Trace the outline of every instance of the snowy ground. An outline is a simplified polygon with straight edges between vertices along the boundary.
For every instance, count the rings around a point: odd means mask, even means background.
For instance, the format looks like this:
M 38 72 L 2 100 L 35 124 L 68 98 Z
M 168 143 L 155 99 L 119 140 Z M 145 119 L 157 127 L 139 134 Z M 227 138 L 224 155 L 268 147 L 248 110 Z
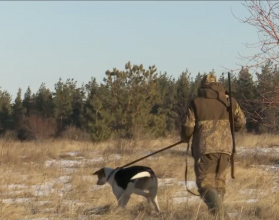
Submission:
M 51 180 L 35 185 L 14 184 L 4 185 L 1 186 L 2 194 L 2 204 L 9 204 L 32 203 L 37 209 L 44 210 L 44 212 L 54 212 L 53 208 L 47 208 L 49 201 L 47 197 L 52 195 L 55 191 L 61 198 L 73 189 L 73 187 L 70 181 L 72 173 L 73 173 L 84 167 L 89 166 L 95 167 L 93 165 L 100 162 L 104 162 L 104 158 L 99 155 L 91 159 L 87 159 L 81 156 L 77 156 L 79 152 L 68 152 L 65 154 L 76 158 L 74 159 L 64 159 L 54 160 L 54 159 L 45 161 L 45 167 L 56 167 L 63 170 L 63 175 Z M 172 200 L 174 204 L 189 203 L 199 203 L 201 198 L 193 196 L 186 191 L 184 181 L 178 180 L 174 178 L 162 179 L 159 178 L 159 187 L 170 187 L 175 186 L 179 190 L 173 193 Z M 238 155 L 259 154 L 271 154 L 279 159 L 279 148 L 260 148 L 248 149 L 241 147 L 243 148 L 238 148 Z M 240 190 L 238 193 L 245 196 L 247 199 L 240 201 L 235 202 L 252 203 L 258 202 L 254 195 L 257 194 L 258 198 L 267 194 L 267 192 L 261 191 L 252 188 L 250 189 Z M 82 178 L 87 181 L 92 182 L 92 191 L 100 190 L 102 188 L 106 188 L 110 189 L 109 185 L 99 186 L 96 185 L 96 176 L 83 176 Z M 264 165 L 266 166 L 257 166 L 266 171 L 273 172 L 279 170 L 279 165 L 274 165 L 270 166 Z M 74 205 L 75 207 L 84 205 L 83 202 L 76 200 L 63 200 L 63 203 L 67 203 L 69 206 Z M 108 160 L 119 160 L 123 157 L 119 154 L 109 155 Z M 190 180 L 187 184 L 189 189 L 196 189 L 196 184 L 194 180 Z M 278 191 L 279 183 L 275 181 L 272 190 L 274 192 Z M 35 218 L 31 220 L 46 220 L 50 218 Z M 236 216 L 238 213 L 230 213 L 230 216 Z M 58 190 L 55 186 L 60 185 L 61 185 Z M 26 175 L 20 178 L 29 178 Z M 143 152 L 145 155 L 151 152 Z M 80 219 L 87 219 L 84 217 L 80 217 Z M 43 197 L 44 200 L 38 198 Z

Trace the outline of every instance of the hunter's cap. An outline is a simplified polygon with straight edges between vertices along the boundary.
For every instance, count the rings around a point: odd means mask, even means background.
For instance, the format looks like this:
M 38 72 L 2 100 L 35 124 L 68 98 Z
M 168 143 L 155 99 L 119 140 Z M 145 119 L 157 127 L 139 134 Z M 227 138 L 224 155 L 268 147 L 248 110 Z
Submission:
M 208 85 L 208 84 L 217 82 L 216 76 L 214 74 L 210 73 L 210 74 L 205 75 L 201 81 L 201 86 Z

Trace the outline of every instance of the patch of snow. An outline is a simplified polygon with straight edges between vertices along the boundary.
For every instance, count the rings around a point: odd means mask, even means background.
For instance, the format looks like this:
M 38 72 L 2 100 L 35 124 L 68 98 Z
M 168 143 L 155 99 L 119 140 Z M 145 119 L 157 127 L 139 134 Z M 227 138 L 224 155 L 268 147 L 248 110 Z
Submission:
M 177 204 L 189 202 L 195 203 L 193 202 L 199 202 L 201 201 L 200 197 L 195 196 L 192 196 L 188 197 L 181 197 L 173 198 L 173 203 L 175 204 Z
M 184 152 L 185 151 L 186 153 L 187 147 L 181 147 L 181 146 L 177 148 L 176 151 L 180 151 Z
M 52 188 L 48 190 L 34 190 L 34 195 L 37 196 L 48 196 L 50 194 L 55 192 L 56 191 Z
M 64 174 L 70 174 L 74 173 L 77 169 L 78 168 L 63 168 L 62 170 Z
M 50 218 L 33 218 L 31 219 L 17 219 L 20 220 L 50 220 Z
M 4 191 L 3 195 L 7 195 L 14 196 L 26 193 L 27 192 L 29 191 L 23 190 L 17 190 L 19 191 L 5 192 Z
M 79 152 L 78 151 L 74 151 L 72 152 L 68 152 L 63 155 L 76 156 L 77 156 Z
M 261 154 L 265 154 L 270 153 L 274 154 L 279 153 L 279 148 L 263 148 L 259 147 L 253 148 L 249 148 L 239 147 L 237 151 L 237 154 L 257 154 L 255 153 Z
M 88 175 L 86 176 L 82 176 L 82 179 L 86 181 L 91 181 L 92 182 L 97 180 L 98 179 L 94 176 L 92 175 Z
M 29 202 L 32 200 L 29 198 L 17 198 L 13 199 L 4 199 L 3 198 L 2 203 L 10 204 L 15 203 L 22 203 Z
M 109 187 L 109 185 L 107 184 L 103 185 L 93 185 L 93 188 L 91 189 L 92 191 L 96 191 L 101 189 Z
M 60 184 L 64 185 L 57 191 L 60 196 L 64 195 L 72 189 L 72 185 L 68 183 L 71 178 L 70 176 L 61 176 L 59 177 L 51 180 L 40 184 L 29 186 L 12 184 L 7 186 L 7 190 L 14 190 L 11 192 L 6 192 L 3 194 L 10 195 L 16 195 L 23 194 L 29 192 L 33 194 L 35 196 L 47 196 L 52 193 L 53 193 L 57 190 L 54 189 L 55 184 Z
M 105 161 L 103 157 L 97 157 L 99 158 L 88 159 L 84 162 L 86 163 L 90 163 L 103 162 Z
M 19 189 L 24 189 L 28 188 L 28 186 L 20 184 L 11 184 L 7 186 L 7 189 L 12 189 L 14 190 Z
M 46 204 L 50 203 L 50 201 L 37 201 L 36 204 L 39 205 L 43 206 L 44 205 L 48 205 Z
M 62 196 L 60 197 L 64 196 L 66 196 L 64 195 L 71 191 L 72 187 L 72 185 L 70 184 L 65 184 L 62 189 L 59 189 L 58 192 L 59 196 Z
M 177 179 L 176 178 L 172 178 L 160 179 L 158 177 L 158 186 L 171 186 L 175 185 L 182 186 L 186 186 L 185 183 L 185 181 L 177 181 Z M 189 189 L 192 188 L 196 188 L 196 182 L 194 181 L 187 181 L 187 185 Z
M 247 203 L 255 203 L 259 200 L 257 199 L 249 199 L 244 201 Z
M 45 167 L 50 167 L 52 166 L 64 168 L 72 168 L 83 167 L 87 164 L 90 163 L 103 162 L 104 160 L 103 156 L 98 158 L 91 159 L 73 160 L 49 160 L 45 161 Z
M 44 191 L 49 190 L 53 187 L 54 183 L 50 182 L 45 182 L 47 183 L 44 183 L 36 185 L 32 185 L 31 188 L 35 191 Z
M 67 192 L 68 192 L 71 190 L 72 186 L 71 184 L 66 184 L 70 179 L 72 177 L 68 176 L 60 176 L 60 177 L 44 183 L 36 185 L 34 185 L 31 187 L 33 191 L 34 195 L 39 196 L 47 196 L 50 194 L 55 192 L 55 189 L 53 189 L 54 185 L 54 184 L 59 183 L 57 184 L 61 184 L 65 185 L 61 188 L 63 189 L 58 190 L 59 195 L 62 196 Z
M 252 189 L 243 189 L 245 190 L 240 190 L 240 194 L 243 195 L 253 195 L 251 194 L 255 195 L 254 194 L 262 195 L 262 196 L 267 194 L 267 192 L 262 191 L 264 190 Z
M 75 158 L 81 160 L 84 159 L 86 158 L 82 156 L 79 156 Z
M 44 209 L 40 210 L 40 212 L 45 213 L 54 213 L 56 209 L 57 208 L 42 208 Z
M 158 178 L 158 186 L 170 186 L 175 185 L 173 184 L 176 179 L 175 178 L 161 179 Z
M 61 176 L 59 177 L 55 180 L 54 181 L 58 183 L 66 183 L 72 178 L 69 176 Z
M 257 165 L 259 166 L 255 166 L 253 167 L 258 167 L 264 169 L 266 171 L 273 171 L 277 172 L 279 169 L 279 165 Z
M 111 156 L 115 157 L 113 158 L 118 160 L 122 158 L 123 157 L 119 154 L 116 154 Z
M 197 187 L 196 182 L 197 181 L 187 181 L 187 187 L 190 189 L 196 188 Z M 185 181 L 179 181 L 178 184 L 180 186 L 185 186 L 186 187 L 185 183 L 186 185 Z
M 48 160 L 45 161 L 45 167 L 50 167 L 55 166 L 53 167 L 70 168 L 75 168 L 84 167 L 89 164 L 101 162 L 104 162 L 105 160 L 103 156 L 98 156 L 100 157 L 95 157 L 91 159 L 86 159 L 83 157 L 79 157 L 75 158 L 80 160 L 69 160 L 65 159 L 55 160 L 54 159 Z M 107 157 L 108 160 L 119 160 L 123 157 L 119 154 L 112 154 Z M 69 152 L 71 156 L 77 154 L 74 152 Z
M 49 167 L 54 166 L 58 167 L 69 168 L 78 167 L 82 165 L 82 161 L 72 160 L 48 160 L 46 161 L 45 162 L 45 167 Z
M 235 212 L 227 213 L 228 214 L 230 218 L 234 218 L 238 216 L 236 215 L 240 214 L 236 211 Z

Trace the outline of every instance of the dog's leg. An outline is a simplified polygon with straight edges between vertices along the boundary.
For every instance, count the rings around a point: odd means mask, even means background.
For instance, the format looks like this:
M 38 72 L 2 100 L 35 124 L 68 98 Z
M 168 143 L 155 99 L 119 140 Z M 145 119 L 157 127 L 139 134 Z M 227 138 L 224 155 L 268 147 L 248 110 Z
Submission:
M 115 196 L 117 200 L 119 207 L 121 204 L 122 199 L 124 191 L 124 190 L 119 187 L 115 186 L 113 188 L 113 193 Z
M 160 212 L 160 209 L 158 204 L 157 195 L 153 198 L 151 198 L 151 201 L 155 208 L 156 212 Z
M 149 189 L 150 197 L 149 197 L 151 201 L 154 206 L 156 212 L 160 212 L 160 209 L 158 204 L 157 195 L 157 186 L 155 187 L 153 187 Z
M 120 202 L 119 200 L 119 205 L 123 208 L 125 208 L 127 204 L 130 199 L 130 194 L 124 193 L 121 197 Z
M 119 187 L 116 188 L 115 193 L 116 196 L 118 201 L 118 206 L 123 207 L 121 208 L 125 208 L 125 207 L 127 204 L 130 198 L 131 192 L 133 189 L 133 184 L 128 184 L 127 188 L 128 189 L 124 190 Z

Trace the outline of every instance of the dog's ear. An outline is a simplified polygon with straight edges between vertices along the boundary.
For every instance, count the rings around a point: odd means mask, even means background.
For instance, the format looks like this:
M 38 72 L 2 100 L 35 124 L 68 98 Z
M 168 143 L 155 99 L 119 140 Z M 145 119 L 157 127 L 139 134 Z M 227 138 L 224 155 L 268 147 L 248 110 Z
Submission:
M 98 175 L 102 173 L 104 173 L 104 168 L 100 169 L 96 171 L 93 173 L 91 174 L 94 175 Z

